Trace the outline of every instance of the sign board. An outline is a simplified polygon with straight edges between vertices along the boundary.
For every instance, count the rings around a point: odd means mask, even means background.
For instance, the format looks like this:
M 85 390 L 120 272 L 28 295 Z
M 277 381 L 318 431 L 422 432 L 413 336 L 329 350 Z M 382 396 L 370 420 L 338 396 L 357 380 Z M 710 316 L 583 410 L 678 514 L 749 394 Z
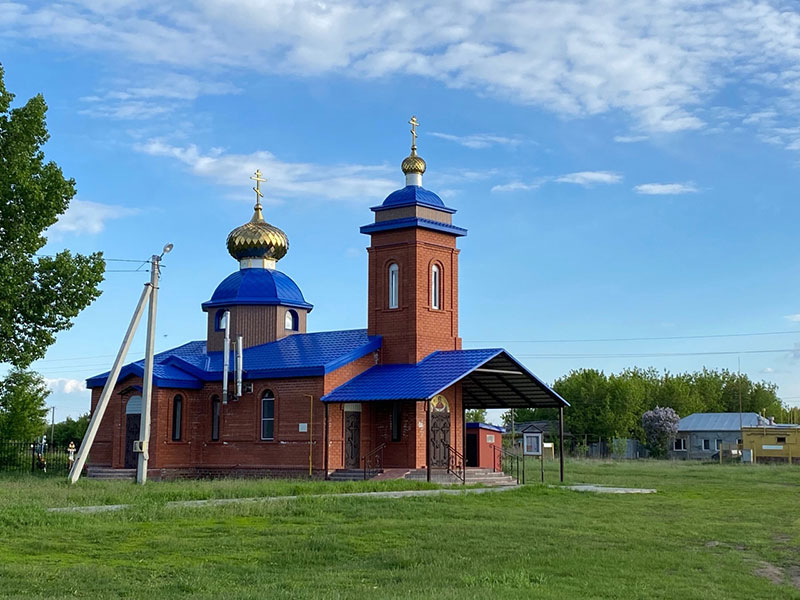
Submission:
M 526 433 L 523 434 L 523 455 L 542 456 L 542 433 Z

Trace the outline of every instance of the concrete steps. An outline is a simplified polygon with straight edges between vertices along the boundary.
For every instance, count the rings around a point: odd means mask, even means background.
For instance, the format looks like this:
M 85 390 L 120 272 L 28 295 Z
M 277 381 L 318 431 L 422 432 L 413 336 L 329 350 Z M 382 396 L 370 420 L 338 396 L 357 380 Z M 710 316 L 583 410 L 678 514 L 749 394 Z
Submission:
M 107 467 L 97 467 L 89 466 L 87 469 L 87 477 L 92 479 L 105 480 L 135 480 L 136 476 L 136 469 L 118 469 Z
M 501 472 L 494 472 L 490 469 L 470 468 L 466 469 L 465 484 L 481 484 L 491 486 L 501 486 L 516 485 L 516 479 Z M 431 482 L 449 484 L 460 484 L 461 480 L 457 478 L 454 474 L 448 472 L 444 469 L 433 469 L 431 472 Z M 409 472 L 405 477 L 406 479 L 423 481 L 427 480 L 427 473 L 425 469 L 416 469 Z
M 363 469 L 338 469 L 329 474 L 329 480 L 334 481 L 357 481 L 364 480 L 364 473 Z M 379 470 L 371 470 L 367 472 L 367 479 L 371 479 L 382 472 Z

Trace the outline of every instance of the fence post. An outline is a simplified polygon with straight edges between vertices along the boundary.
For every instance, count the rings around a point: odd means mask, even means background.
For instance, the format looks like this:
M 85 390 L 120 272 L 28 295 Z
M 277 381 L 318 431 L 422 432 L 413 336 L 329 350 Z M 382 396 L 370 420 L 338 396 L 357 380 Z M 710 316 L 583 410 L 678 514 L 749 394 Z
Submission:
M 36 453 L 35 442 L 31 444 L 32 463 L 31 461 L 31 473 L 35 473 L 36 459 Z

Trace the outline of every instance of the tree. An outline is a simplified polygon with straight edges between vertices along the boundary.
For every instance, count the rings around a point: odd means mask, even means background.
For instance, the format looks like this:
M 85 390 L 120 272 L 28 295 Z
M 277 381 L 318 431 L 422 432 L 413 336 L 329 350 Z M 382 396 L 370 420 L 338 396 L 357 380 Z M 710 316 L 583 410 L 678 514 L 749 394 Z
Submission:
M 472 409 L 466 411 L 465 416 L 466 422 L 480 422 L 478 423 L 486 422 L 487 414 L 486 409 Z
M 23 441 L 30 441 L 43 433 L 46 426 L 46 417 L 48 410 L 44 403 L 50 392 L 42 377 L 35 372 L 13 369 L 4 380 L 0 381 L 0 439 Z
M 73 318 L 100 295 L 99 285 L 103 279 L 104 263 L 100 252 L 87 256 L 63 251 L 51 257 L 35 256 L 47 241 L 44 233 L 67 209 L 76 192 L 74 179 L 65 179 L 60 168 L 53 162 L 45 162 L 41 147 L 49 137 L 45 123 L 46 105 L 42 95 L 33 96 L 24 106 L 10 109 L 14 95 L 7 91 L 3 82 L 3 69 L 0 65 L 0 283 L 0 361 L 25 369 L 32 361 L 43 357 L 47 349 L 55 340 L 55 334 L 71 327 Z
M 647 442 L 648 447 L 652 455 L 657 458 L 665 456 L 667 452 L 667 445 L 670 439 L 674 438 L 677 433 L 680 419 L 676 411 L 668 407 L 661 407 L 657 406 L 642 415 L 642 424 Z
M 72 442 L 79 447 L 84 436 L 88 426 L 90 416 L 88 413 L 80 416 L 76 421 L 69 416 L 63 421 L 55 424 L 54 428 L 53 439 L 50 441 L 54 447 L 65 448 Z

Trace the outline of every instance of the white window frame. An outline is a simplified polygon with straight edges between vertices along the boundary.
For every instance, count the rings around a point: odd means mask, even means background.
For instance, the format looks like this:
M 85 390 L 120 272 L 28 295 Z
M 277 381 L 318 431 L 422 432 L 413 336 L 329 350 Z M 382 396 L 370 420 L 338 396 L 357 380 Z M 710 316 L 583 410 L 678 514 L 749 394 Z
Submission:
M 722 446 L 723 440 L 719 439 L 715 439 L 715 451 L 720 451 Z
M 441 269 L 437 263 L 431 266 L 431 306 L 433 310 L 441 310 Z
M 397 263 L 391 263 L 388 268 L 388 309 L 395 309 L 399 307 L 399 267 Z
M 262 393 L 261 400 L 261 420 L 260 439 L 263 441 L 273 441 L 275 438 L 275 398 L 274 393 L 270 390 L 266 390 Z M 272 437 L 264 437 L 264 422 L 272 421 Z M 272 401 L 272 417 L 265 417 L 264 402 L 269 400 Z
M 711 443 L 710 439 L 703 439 L 702 442 L 702 449 L 705 451 L 710 451 L 711 449 Z
M 687 451 L 686 438 L 675 438 L 673 442 L 673 451 L 679 452 L 683 452 Z M 680 441 L 680 448 L 676 447 Z

